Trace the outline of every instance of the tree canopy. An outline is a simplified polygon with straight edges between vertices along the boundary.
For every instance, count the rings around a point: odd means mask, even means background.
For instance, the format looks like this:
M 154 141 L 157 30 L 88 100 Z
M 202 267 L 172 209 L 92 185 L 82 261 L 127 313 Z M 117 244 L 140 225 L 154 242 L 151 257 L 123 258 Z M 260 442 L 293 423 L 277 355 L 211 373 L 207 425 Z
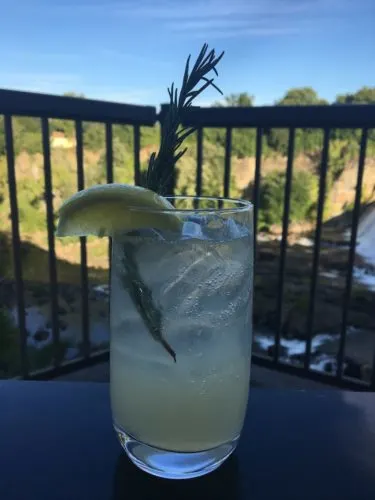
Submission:
M 361 88 L 361 89 L 354 93 L 350 93 L 346 94 L 338 95 L 335 102 L 338 104 L 375 104 L 375 87 L 369 87 L 365 86 Z
M 232 107 L 249 107 L 254 105 L 254 97 L 246 92 L 241 92 L 243 93 L 231 94 L 225 97 L 223 102 L 216 102 L 213 106 L 225 107 L 223 106 Z
M 316 91 L 310 87 L 302 87 L 300 88 L 293 88 L 287 91 L 285 95 L 278 101 L 277 100 L 276 105 L 325 105 L 329 103 L 324 99 L 320 98 Z

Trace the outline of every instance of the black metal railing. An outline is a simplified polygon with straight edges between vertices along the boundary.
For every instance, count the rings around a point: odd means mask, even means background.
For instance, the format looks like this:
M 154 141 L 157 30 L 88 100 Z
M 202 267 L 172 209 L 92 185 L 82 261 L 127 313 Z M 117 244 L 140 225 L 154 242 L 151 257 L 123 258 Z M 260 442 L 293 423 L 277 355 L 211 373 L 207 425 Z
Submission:
M 197 148 L 196 193 L 199 197 L 202 193 L 203 137 L 204 128 L 220 127 L 226 129 L 223 186 L 224 197 L 230 196 L 232 133 L 234 128 L 256 128 L 255 170 L 253 190 L 255 241 L 255 254 L 257 250 L 256 237 L 259 219 L 259 205 L 262 171 L 262 144 L 265 129 L 284 128 L 289 129 L 288 152 L 278 278 L 275 346 L 272 357 L 253 355 L 254 363 L 344 387 L 375 390 L 375 364 L 370 385 L 343 376 L 343 366 L 348 318 L 347 313 L 351 295 L 355 251 L 361 203 L 361 188 L 366 155 L 368 130 L 375 127 L 375 106 L 350 105 L 342 106 L 231 108 L 191 108 L 183 117 L 184 125 L 197 127 Z M 162 127 L 167 105 L 162 106 L 159 116 L 154 107 L 119 104 L 69 97 L 62 97 L 4 90 L 0 90 L 0 114 L 4 115 L 4 123 L 12 229 L 13 254 L 20 344 L 21 374 L 23 378 L 49 378 L 108 359 L 108 352 L 90 353 L 90 335 L 86 239 L 81 237 L 81 286 L 83 355 L 81 359 L 62 364 L 55 358 L 52 367 L 39 373 L 30 373 L 27 352 L 27 337 L 25 317 L 24 285 L 20 249 L 20 238 L 12 122 L 12 116 L 31 116 L 41 119 L 45 182 L 45 197 L 47 213 L 48 248 L 53 341 L 55 348 L 59 340 L 56 262 L 54 242 L 54 216 L 49 135 L 49 119 L 55 118 L 73 120 L 75 124 L 77 171 L 77 190 L 84 189 L 84 167 L 82 122 L 93 121 L 105 124 L 106 164 L 107 182 L 112 183 L 114 178 L 113 165 L 112 124 L 133 125 L 135 183 L 139 184 L 141 180 L 140 163 L 140 126 L 152 126 L 159 120 Z M 323 216 L 329 160 L 329 150 L 331 131 L 337 128 L 362 129 L 358 173 L 352 221 L 339 350 L 337 356 L 337 376 L 333 377 L 310 369 L 311 349 L 315 310 L 322 236 Z M 286 263 L 296 128 L 315 128 L 323 131 L 323 144 L 320 171 L 319 190 L 307 318 L 305 359 L 302 367 L 283 362 L 280 358 Z M 172 181 L 169 189 L 172 195 L 174 186 Z
M 255 251 L 259 212 L 259 198 L 262 163 L 262 138 L 265 130 L 277 128 L 289 129 L 289 133 L 281 240 L 278 276 L 275 343 L 272 358 L 253 353 L 253 361 L 259 365 L 284 371 L 291 374 L 303 376 L 343 387 L 366 390 L 375 390 L 375 352 L 373 357 L 372 378 L 370 384 L 344 376 L 343 370 L 348 321 L 348 312 L 352 287 L 352 280 L 361 202 L 362 183 L 366 156 L 366 148 L 369 129 L 375 128 L 375 105 L 353 105 L 349 106 L 283 106 L 240 108 L 192 108 L 185 113 L 183 125 L 197 127 L 201 135 L 204 128 L 221 128 L 226 129 L 224 186 L 225 196 L 230 195 L 228 187 L 228 172 L 230 165 L 231 132 L 233 128 L 256 128 L 256 157 L 253 196 L 254 209 Z M 324 205 L 326 196 L 327 173 L 329 164 L 329 148 L 332 129 L 358 129 L 362 131 L 354 208 L 352 218 L 350 243 L 345 286 L 339 347 L 337 357 L 336 377 L 310 369 L 311 350 L 320 260 Z M 319 186 L 313 256 L 306 326 L 306 345 L 304 362 L 302 367 L 280 361 L 280 347 L 284 301 L 285 269 L 288 241 L 289 218 L 296 129 L 311 128 L 323 130 L 323 143 L 320 167 Z M 202 162 L 201 153 L 198 154 L 198 171 Z
M 108 351 L 90 352 L 89 291 L 86 242 L 86 238 L 80 238 L 82 326 L 82 357 L 73 361 L 61 364 L 57 358 L 60 329 L 58 318 L 58 284 L 55 252 L 53 192 L 53 173 L 51 168 L 49 119 L 60 119 L 73 120 L 75 127 L 77 174 L 77 189 L 81 190 L 85 187 L 84 176 L 83 133 L 82 122 L 93 122 L 105 124 L 106 172 L 107 183 L 113 183 L 113 147 L 112 124 L 131 125 L 134 131 L 134 167 L 136 184 L 140 183 L 140 163 L 139 159 L 140 143 L 140 126 L 154 126 L 157 120 L 157 113 L 154 107 L 110 103 L 71 97 L 63 97 L 5 90 L 0 90 L 0 115 L 4 115 L 4 126 L 12 231 L 12 243 L 14 272 L 17 301 L 17 312 L 20 341 L 20 361 L 22 378 L 42 379 L 58 376 L 108 359 Z M 25 316 L 25 287 L 22 268 L 21 247 L 13 133 L 12 121 L 15 116 L 33 117 L 40 120 L 42 136 L 42 147 L 44 162 L 44 169 L 46 213 L 46 223 L 48 238 L 49 283 L 50 289 L 52 341 L 54 354 L 51 367 L 35 372 L 30 372 L 27 345 L 27 334 Z M 111 254 L 109 244 L 109 259 Z

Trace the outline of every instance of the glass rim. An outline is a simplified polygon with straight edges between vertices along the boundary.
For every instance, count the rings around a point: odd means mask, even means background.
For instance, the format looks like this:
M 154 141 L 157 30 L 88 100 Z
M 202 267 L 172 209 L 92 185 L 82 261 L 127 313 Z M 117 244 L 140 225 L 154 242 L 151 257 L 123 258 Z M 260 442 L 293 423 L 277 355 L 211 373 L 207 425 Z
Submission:
M 156 207 L 151 208 L 149 207 L 143 207 L 131 206 L 128 208 L 132 211 L 139 212 L 166 213 L 164 214 L 175 213 L 209 213 L 213 214 L 218 213 L 241 213 L 249 211 L 253 212 L 253 203 L 246 200 L 226 197 L 183 195 L 168 195 L 162 197 L 168 200 L 190 200 L 192 201 L 197 200 L 219 202 L 232 204 L 233 206 L 229 207 L 203 208 L 178 208 Z

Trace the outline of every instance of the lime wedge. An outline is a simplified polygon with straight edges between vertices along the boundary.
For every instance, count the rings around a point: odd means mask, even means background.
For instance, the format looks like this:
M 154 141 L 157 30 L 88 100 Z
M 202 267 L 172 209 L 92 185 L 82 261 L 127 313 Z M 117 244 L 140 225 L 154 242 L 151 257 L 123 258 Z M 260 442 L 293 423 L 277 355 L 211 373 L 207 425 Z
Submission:
M 166 199 L 147 189 L 140 187 L 123 184 L 109 184 L 94 186 L 78 192 L 64 202 L 59 211 L 59 220 L 56 235 L 60 237 L 69 236 L 86 236 L 90 235 L 105 236 L 112 236 L 117 233 L 137 229 L 148 228 L 178 230 L 182 226 L 179 217 L 173 212 L 174 208 Z

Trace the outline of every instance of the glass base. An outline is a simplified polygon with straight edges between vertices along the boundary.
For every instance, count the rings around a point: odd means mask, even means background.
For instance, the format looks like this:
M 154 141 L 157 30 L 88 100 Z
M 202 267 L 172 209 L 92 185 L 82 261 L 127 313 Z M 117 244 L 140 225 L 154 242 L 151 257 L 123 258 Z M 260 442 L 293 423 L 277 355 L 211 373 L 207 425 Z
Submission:
M 187 453 L 170 451 L 154 447 L 141 442 L 129 435 L 114 423 L 114 429 L 123 448 L 130 459 L 134 464 L 144 471 L 158 477 L 170 479 L 187 479 L 199 477 L 215 470 L 232 454 L 236 447 L 239 439 L 238 437 L 231 441 L 223 444 L 215 448 L 199 452 L 193 452 Z

